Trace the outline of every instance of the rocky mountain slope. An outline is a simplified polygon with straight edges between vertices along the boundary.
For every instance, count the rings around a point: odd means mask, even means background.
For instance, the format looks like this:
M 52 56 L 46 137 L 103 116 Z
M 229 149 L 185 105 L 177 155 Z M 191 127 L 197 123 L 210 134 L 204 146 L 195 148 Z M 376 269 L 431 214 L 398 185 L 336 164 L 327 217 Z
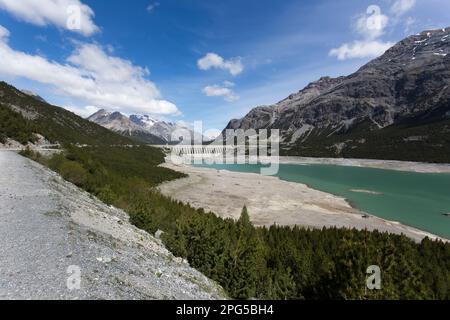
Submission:
M 0 299 L 217 299 L 224 298 L 221 288 L 197 271 L 193 269 L 184 261 L 176 258 L 168 252 L 159 240 L 131 225 L 128 221 L 128 215 L 121 210 L 108 206 L 64 180 L 52 171 L 13 152 L 0 151 L 0 241 L 2 245 L 0 249 Z M 80 287 L 70 289 L 67 284 L 73 284 L 74 271 L 79 269 L 81 277 Z
M 439 162 L 450 162 L 450 28 L 423 32 L 407 38 L 395 45 L 380 57 L 370 62 L 350 76 L 335 78 L 324 77 L 275 105 L 258 107 L 249 112 L 244 118 L 230 121 L 226 129 L 281 129 L 283 152 L 287 154 L 334 157 L 339 156 Z
M 147 115 L 132 115 L 128 117 L 118 112 L 110 112 L 103 110 L 101 110 L 88 117 L 88 120 L 96 123 L 104 127 L 123 135 L 132 137 L 147 143 L 156 144 L 178 143 L 180 140 L 172 141 L 172 134 L 178 130 L 186 130 L 193 135 L 192 130 L 185 126 L 177 123 L 156 120 Z
M 169 122 L 163 121 L 159 121 L 152 118 L 147 115 L 131 115 L 130 120 L 137 125 L 145 129 L 151 133 L 161 138 L 167 142 L 179 142 L 177 141 L 172 141 L 172 133 L 179 129 L 188 130 L 189 132 L 193 132 L 188 128 L 178 123 Z
M 37 94 L 31 91 L 26 90 L 22 90 L 22 92 L 40 101 L 41 102 L 42 102 L 46 103 L 47 101 L 43 98 Z
M 149 144 L 164 144 L 167 142 L 159 136 L 153 134 L 146 129 L 138 125 L 133 122 L 127 117 L 119 112 L 108 112 L 102 109 L 90 116 L 88 120 L 98 124 L 108 129 L 118 133 L 122 135 L 142 141 Z

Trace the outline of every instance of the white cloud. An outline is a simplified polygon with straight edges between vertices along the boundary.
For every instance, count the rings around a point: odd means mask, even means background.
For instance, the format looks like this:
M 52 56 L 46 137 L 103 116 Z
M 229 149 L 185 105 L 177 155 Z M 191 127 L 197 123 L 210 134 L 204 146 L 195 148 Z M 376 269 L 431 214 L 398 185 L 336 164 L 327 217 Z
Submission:
M 344 60 L 356 58 L 374 58 L 380 56 L 392 46 L 395 44 L 388 42 L 386 43 L 378 41 L 356 41 L 350 44 L 347 43 L 338 48 L 332 49 L 330 52 L 330 56 L 336 56 L 340 60 Z
M 159 2 L 156 2 L 152 3 L 147 6 L 147 10 L 149 13 L 153 12 L 156 8 L 160 6 L 160 3 Z
M 394 14 L 394 15 L 399 16 L 404 14 L 410 10 L 415 6 L 416 2 L 415 0 L 396 0 L 391 7 L 390 11 Z
M 225 87 L 230 87 L 228 88 L 233 87 L 236 86 L 234 85 L 236 84 L 230 81 L 224 81 L 223 84 Z
M 361 15 L 357 20 L 355 26 L 356 31 L 360 34 L 366 39 L 371 40 L 376 39 L 380 37 L 384 34 L 386 26 L 387 26 L 389 21 L 389 17 L 381 13 L 381 9 L 377 6 L 369 6 L 367 10 L 366 14 Z
M 241 58 L 237 57 L 226 60 L 219 55 L 215 53 L 208 53 L 205 57 L 201 58 L 197 63 L 199 68 L 202 70 L 208 70 L 212 68 L 216 68 L 226 70 L 230 72 L 234 76 L 235 76 L 243 72 L 244 68 L 242 63 Z
M 0 8 L 7 11 L 19 19 L 32 24 L 40 26 L 54 25 L 60 28 L 69 30 L 80 33 L 86 36 L 89 36 L 99 31 L 93 20 L 95 15 L 92 9 L 78 0 L 0 0 Z
M 47 42 L 48 40 L 47 36 L 43 35 L 36 35 L 34 38 L 39 41 L 42 42 Z
M 214 140 L 218 137 L 219 137 L 222 132 L 222 130 L 216 129 L 207 129 L 203 134 L 204 137 L 208 140 Z
M 417 22 L 415 18 L 411 17 L 409 17 L 405 20 L 404 25 L 404 33 L 408 35 L 409 34 L 410 34 Z
M 65 106 L 64 108 L 84 118 L 86 118 L 90 116 L 100 110 L 100 108 L 93 106 L 79 107 L 69 106 Z
M 9 30 L 8 30 L 2 26 L 0 24 L 0 41 L 5 41 L 9 38 L 10 34 Z
M 224 81 L 223 85 L 213 85 L 204 87 L 202 91 L 206 96 L 211 97 L 224 97 L 225 101 L 232 102 L 236 101 L 240 98 L 234 93 L 234 91 L 230 88 L 234 86 L 234 83 L 228 81 Z
M 79 44 L 66 63 L 62 64 L 37 55 L 32 55 L 12 49 L 7 42 L 7 38 L 3 37 L 0 40 L 0 75 L 26 78 L 44 84 L 52 85 L 61 94 L 83 101 L 87 104 L 112 109 L 147 114 L 174 115 L 179 113 L 177 106 L 162 99 L 159 91 L 154 83 L 146 79 L 149 74 L 148 69 L 133 65 L 130 61 L 108 55 L 100 46 L 93 44 Z
M 354 28 L 357 33 L 361 35 L 362 39 L 347 43 L 342 44 L 340 47 L 332 49 L 329 53 L 330 56 L 335 56 L 340 60 L 344 60 L 358 58 L 374 58 L 381 55 L 392 46 L 394 45 L 394 43 L 377 40 L 384 35 L 385 30 L 389 23 L 389 17 L 382 13 L 380 7 L 371 4 L 367 9 L 365 14 L 359 16 L 354 25 Z

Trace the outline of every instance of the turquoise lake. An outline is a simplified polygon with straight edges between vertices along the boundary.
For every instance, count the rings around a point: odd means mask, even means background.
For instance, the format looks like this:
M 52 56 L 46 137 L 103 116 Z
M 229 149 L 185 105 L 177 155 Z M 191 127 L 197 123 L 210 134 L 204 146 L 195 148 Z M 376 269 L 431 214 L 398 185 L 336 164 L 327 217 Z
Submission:
M 277 176 L 282 180 L 306 184 L 312 188 L 337 195 L 345 198 L 355 207 L 370 214 L 386 219 L 399 222 L 450 239 L 450 217 L 444 215 L 450 212 L 450 174 L 439 173 L 435 174 L 407 172 L 367 168 L 327 165 L 303 165 L 281 164 Z M 198 166 L 240 172 L 260 173 L 261 165 L 216 164 L 212 165 L 195 165 Z M 371 191 L 371 193 L 354 192 L 357 190 Z

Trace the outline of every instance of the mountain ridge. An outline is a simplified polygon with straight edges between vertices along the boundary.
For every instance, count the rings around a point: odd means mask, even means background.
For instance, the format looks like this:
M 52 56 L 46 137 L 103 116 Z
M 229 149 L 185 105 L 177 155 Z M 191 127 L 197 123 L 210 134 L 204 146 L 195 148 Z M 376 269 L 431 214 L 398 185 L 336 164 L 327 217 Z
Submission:
M 33 142 L 35 134 L 40 134 L 53 143 L 67 144 L 92 145 L 130 145 L 137 144 L 137 142 L 89 121 L 63 108 L 51 105 L 25 93 L 3 81 L 0 81 L 0 121 L 3 125 L 0 129 L 0 141 L 8 137 L 14 139 L 18 137 L 21 143 Z
M 148 115 L 138 115 L 134 114 L 129 116 L 129 117 L 119 112 L 111 112 L 101 109 L 87 118 L 89 120 L 111 130 L 147 143 L 156 144 L 161 144 L 178 143 L 182 140 L 173 141 L 172 136 L 178 131 L 187 131 L 190 135 L 196 139 L 200 138 L 200 134 L 194 133 L 194 131 L 183 124 L 154 119 Z
M 42 102 L 47 103 L 47 101 L 43 98 L 34 92 L 32 91 L 26 90 L 22 90 L 22 92 Z
M 97 124 L 112 131 L 137 141 L 142 142 L 149 144 L 165 144 L 165 141 L 158 136 L 154 135 L 138 125 L 134 123 L 126 116 L 119 112 L 109 112 L 104 109 L 101 109 L 87 118 L 87 120 Z
M 406 38 L 387 50 L 385 54 L 371 61 L 349 76 L 336 78 L 324 77 L 307 85 L 304 89 L 273 105 L 254 108 L 244 118 L 231 120 L 225 129 L 281 129 L 283 154 L 331 157 L 370 157 L 392 158 L 396 160 L 425 160 L 420 156 L 412 156 L 414 152 L 419 153 L 425 151 L 436 154 L 448 148 L 447 132 L 450 107 L 450 28 L 427 31 Z M 422 134 L 425 125 L 431 124 L 423 118 L 432 119 L 440 127 L 437 133 L 423 141 L 410 141 L 412 137 Z M 364 144 L 370 145 L 370 149 L 383 147 L 380 139 L 384 136 L 388 137 L 397 126 L 396 136 L 390 148 L 384 148 L 383 154 L 375 151 L 372 156 Z M 395 144 L 402 145 L 407 141 L 407 158 L 396 153 Z M 450 162 L 450 156 L 436 158 L 433 154 L 431 161 Z M 408 130 L 404 131 L 406 135 L 400 139 L 402 128 L 407 123 Z M 365 137 L 367 141 L 359 144 Z M 445 145 L 441 149 L 436 145 Z M 412 131 L 413 123 L 416 128 Z M 365 135 L 360 132 L 365 131 Z

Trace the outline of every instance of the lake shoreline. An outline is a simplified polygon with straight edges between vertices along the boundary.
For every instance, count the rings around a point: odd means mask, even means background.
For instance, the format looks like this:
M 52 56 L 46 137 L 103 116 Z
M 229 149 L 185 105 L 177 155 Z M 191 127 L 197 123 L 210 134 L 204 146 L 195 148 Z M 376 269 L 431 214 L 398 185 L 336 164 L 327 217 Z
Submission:
M 274 224 L 286 226 L 301 226 L 314 228 L 335 227 L 375 230 L 397 234 L 404 234 L 415 241 L 418 242 L 427 237 L 444 241 L 449 240 L 425 231 L 394 221 L 390 221 L 359 210 L 343 197 L 320 191 L 301 183 L 284 181 L 276 177 L 268 177 L 253 173 L 245 173 L 207 168 L 201 168 L 183 164 L 177 165 L 168 160 L 163 166 L 186 174 L 190 177 L 163 183 L 159 189 L 163 194 L 177 200 L 187 203 L 196 208 L 202 208 L 207 211 L 211 211 L 224 218 L 238 219 L 243 205 L 247 206 L 253 223 L 257 226 L 270 226 Z
M 450 173 L 450 164 L 442 164 L 406 161 L 388 160 L 364 159 L 333 158 L 317 158 L 305 157 L 281 156 L 279 159 L 281 164 L 286 164 L 309 165 L 313 164 L 324 165 L 333 165 L 357 167 L 400 171 L 422 173 Z

